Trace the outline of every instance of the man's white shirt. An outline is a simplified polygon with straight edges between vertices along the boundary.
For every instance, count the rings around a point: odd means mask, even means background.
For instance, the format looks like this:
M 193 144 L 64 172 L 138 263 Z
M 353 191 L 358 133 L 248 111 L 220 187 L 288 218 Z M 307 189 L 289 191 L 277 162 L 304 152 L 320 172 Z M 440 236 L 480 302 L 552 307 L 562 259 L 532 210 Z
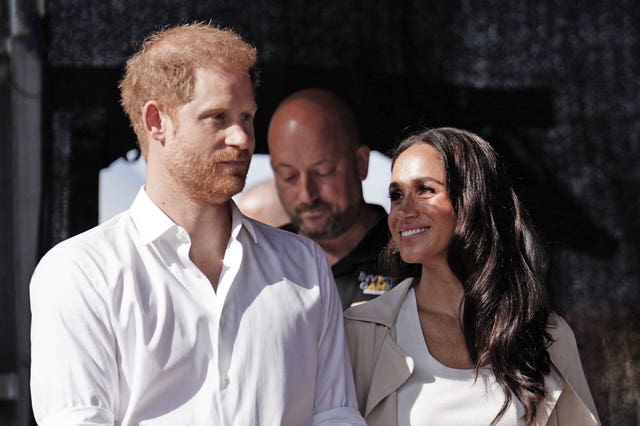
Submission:
M 217 290 L 189 259 L 190 239 L 188 233 L 163 213 L 141 189 L 129 210 L 95 228 L 56 245 L 40 262 L 30 284 L 32 315 L 32 403 L 37 422 L 42 425 L 90 424 L 95 425 L 260 425 L 365 424 L 357 410 L 351 369 L 344 343 L 342 312 L 330 269 L 320 248 L 312 241 L 245 218 L 231 201 L 232 229 Z

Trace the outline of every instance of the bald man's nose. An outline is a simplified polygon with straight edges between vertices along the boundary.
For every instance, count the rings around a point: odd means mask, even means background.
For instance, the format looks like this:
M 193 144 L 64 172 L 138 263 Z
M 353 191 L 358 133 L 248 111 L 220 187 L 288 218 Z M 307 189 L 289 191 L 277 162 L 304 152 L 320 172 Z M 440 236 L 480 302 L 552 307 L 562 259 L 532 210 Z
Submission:
M 302 175 L 299 181 L 299 192 L 298 197 L 300 202 L 310 204 L 318 198 L 318 189 L 317 184 L 313 178 L 307 175 Z

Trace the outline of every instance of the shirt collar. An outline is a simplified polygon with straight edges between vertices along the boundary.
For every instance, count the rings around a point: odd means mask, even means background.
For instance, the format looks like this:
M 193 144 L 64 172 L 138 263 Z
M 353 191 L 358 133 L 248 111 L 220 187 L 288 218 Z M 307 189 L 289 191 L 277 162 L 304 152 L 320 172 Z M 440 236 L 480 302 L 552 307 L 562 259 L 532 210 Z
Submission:
M 257 237 L 252 221 L 247 217 L 243 215 L 233 200 L 230 200 L 229 202 L 232 218 L 232 238 L 237 238 L 238 235 L 242 226 L 246 229 L 256 244 L 258 243 Z
M 129 213 L 135 226 L 138 231 L 143 244 L 148 244 L 153 242 L 169 230 L 178 226 L 151 200 L 142 185 L 129 210 Z M 231 234 L 231 238 L 236 239 L 244 226 L 256 244 L 258 240 L 253 225 L 250 219 L 244 216 L 234 202 L 230 200 L 230 208 L 232 217 Z
M 148 244 L 153 242 L 169 230 L 177 226 L 149 197 L 146 192 L 142 185 L 129 210 L 130 216 L 139 234 L 143 244 Z

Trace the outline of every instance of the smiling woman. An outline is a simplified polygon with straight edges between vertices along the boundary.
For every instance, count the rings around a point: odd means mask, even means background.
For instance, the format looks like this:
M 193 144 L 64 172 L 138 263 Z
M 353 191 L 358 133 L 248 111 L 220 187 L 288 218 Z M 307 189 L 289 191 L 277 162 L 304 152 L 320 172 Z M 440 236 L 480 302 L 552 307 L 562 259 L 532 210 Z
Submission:
M 386 254 L 402 282 L 379 298 L 346 311 L 346 326 L 360 408 L 369 425 L 462 424 L 539 425 L 597 425 L 599 420 L 581 365 L 573 333 L 563 319 L 549 311 L 543 280 L 545 267 L 542 249 L 531 224 L 512 187 L 501 162 L 493 148 L 479 136 L 459 129 L 441 128 L 424 131 L 409 137 L 397 146 L 392 157 L 392 173 L 389 191 L 391 206 L 388 221 L 392 236 Z
M 446 263 L 447 249 L 454 233 L 456 218 L 445 183 L 445 172 L 441 157 L 434 147 L 424 144 L 416 144 L 411 146 L 396 159 L 392 174 L 392 180 L 389 190 L 391 208 L 388 221 L 395 246 L 399 249 L 405 263 L 420 263 L 434 267 L 439 263 Z

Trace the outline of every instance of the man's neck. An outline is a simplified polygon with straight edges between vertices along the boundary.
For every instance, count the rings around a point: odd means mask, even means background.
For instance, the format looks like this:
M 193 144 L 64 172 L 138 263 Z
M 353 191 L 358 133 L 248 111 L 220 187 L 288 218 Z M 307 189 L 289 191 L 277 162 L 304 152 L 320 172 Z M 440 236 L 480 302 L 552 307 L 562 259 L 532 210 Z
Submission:
M 343 233 L 333 238 L 327 239 L 315 240 L 322 248 L 331 266 L 337 263 L 354 249 L 379 219 L 379 213 L 373 205 L 364 204 L 359 211 L 357 219 L 352 226 Z
M 191 199 L 178 191 L 158 190 L 158 186 L 146 184 L 146 190 L 148 195 L 155 204 L 177 224 L 182 227 L 188 232 L 191 242 L 189 256 L 192 261 L 207 277 L 216 290 L 225 250 L 231 233 L 231 213 L 229 201 L 218 205 L 204 204 Z

